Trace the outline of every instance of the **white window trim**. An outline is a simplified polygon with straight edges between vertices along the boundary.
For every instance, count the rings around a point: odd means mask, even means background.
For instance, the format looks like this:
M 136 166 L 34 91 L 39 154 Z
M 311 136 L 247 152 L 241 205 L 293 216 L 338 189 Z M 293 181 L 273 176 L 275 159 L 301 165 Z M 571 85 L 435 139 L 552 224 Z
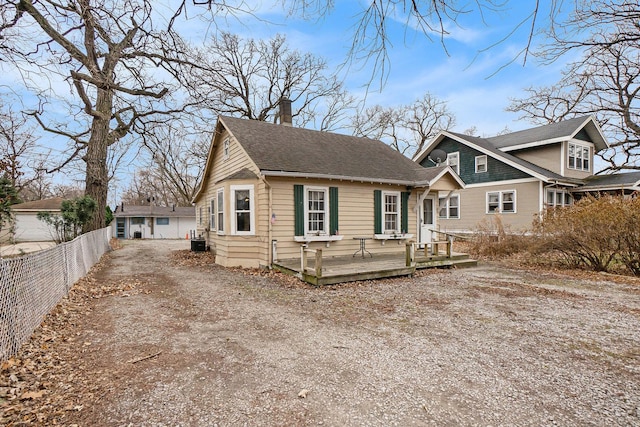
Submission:
M 217 229 L 216 227 L 217 223 L 217 219 L 216 215 L 217 215 L 216 209 L 217 199 L 218 198 L 214 197 L 210 200 L 209 206 L 210 204 L 209 221 L 209 226 L 211 231 L 215 231 Z
M 573 202 L 573 197 L 571 193 L 565 189 L 553 188 L 545 188 L 545 207 L 559 207 L 570 206 Z M 557 204 L 557 194 L 562 194 L 562 204 Z M 553 194 L 552 198 L 554 199 L 550 202 L 549 199 L 549 193 Z M 569 196 L 569 203 L 566 203 L 567 199 L 567 196 Z
M 225 215 L 224 204 L 224 188 L 221 188 L 216 191 L 216 195 L 217 205 L 216 214 L 218 215 L 217 220 L 217 234 L 221 235 L 225 235 L 224 226 L 224 219 Z M 221 220 L 220 215 L 223 215 Z M 219 208 L 222 207 L 222 210 Z
M 486 214 L 513 214 L 517 213 L 517 193 L 515 189 L 511 189 L 513 190 L 508 190 L 490 191 L 486 193 L 486 198 L 485 202 Z M 513 193 L 513 204 L 514 208 L 513 211 L 506 211 L 508 212 L 503 211 L 503 197 L 504 193 Z M 489 194 L 499 194 L 498 201 L 498 210 L 494 211 L 489 210 Z
M 460 175 L 460 152 L 458 151 L 456 152 L 448 153 L 447 156 L 446 164 L 450 166 L 450 158 L 452 157 L 456 157 L 457 161 L 456 165 L 454 171 L 455 169 L 456 174 Z
M 488 159 L 487 155 L 481 155 L 479 156 L 475 156 L 475 173 L 486 173 L 488 170 Z M 479 165 L 479 160 L 484 160 L 483 164 L 484 166 L 484 170 L 480 171 L 478 167 Z
M 393 191 L 382 191 L 382 201 L 381 205 L 382 213 L 382 233 L 384 234 L 401 235 L 401 223 L 402 215 L 401 217 L 402 204 L 401 193 Z M 388 194 L 396 197 L 397 202 L 396 204 L 397 208 L 396 217 L 396 229 L 386 229 L 386 208 L 385 198 Z
M 230 234 L 235 235 L 255 235 L 255 208 L 254 185 L 230 185 L 230 196 L 231 226 Z M 236 214 L 235 195 L 237 191 L 245 191 L 249 190 L 250 207 L 249 211 L 250 215 L 250 231 L 240 231 L 236 230 Z
M 460 207 L 461 203 L 460 201 L 461 199 L 460 194 L 452 194 L 447 200 L 446 198 L 445 206 L 444 206 L 446 214 L 446 216 L 440 216 L 440 212 L 443 207 L 440 206 L 439 202 L 440 198 L 438 198 L 438 218 L 441 219 L 460 219 Z M 457 198 L 458 202 L 458 206 L 457 207 L 458 211 L 458 215 L 456 216 L 451 216 L 450 213 L 450 203 L 449 203 L 452 198 Z
M 573 170 L 586 172 L 590 172 L 592 168 L 592 152 L 591 148 L 588 144 L 584 144 L 577 142 L 569 142 L 567 148 L 567 162 L 566 164 L 568 169 Z M 576 155 L 578 149 L 582 152 L 585 148 L 587 151 L 588 168 L 584 168 L 584 157 L 581 157 L 583 166 L 582 168 L 578 168 L 575 166 L 576 162 L 575 159 L 577 158 Z M 571 158 L 569 154 L 570 146 L 574 146 L 574 165 L 572 168 L 569 163 Z
M 304 186 L 304 230 L 305 236 L 329 236 L 329 217 L 330 213 L 329 206 L 329 187 L 313 186 Z M 324 228 L 321 232 L 315 231 L 309 231 L 309 200 L 308 195 L 310 191 L 320 191 L 324 192 L 324 198 L 325 202 L 324 211 Z
M 222 145 L 223 145 L 223 159 L 225 160 L 229 159 L 230 155 L 230 138 L 228 137 L 226 138 L 225 138 Z

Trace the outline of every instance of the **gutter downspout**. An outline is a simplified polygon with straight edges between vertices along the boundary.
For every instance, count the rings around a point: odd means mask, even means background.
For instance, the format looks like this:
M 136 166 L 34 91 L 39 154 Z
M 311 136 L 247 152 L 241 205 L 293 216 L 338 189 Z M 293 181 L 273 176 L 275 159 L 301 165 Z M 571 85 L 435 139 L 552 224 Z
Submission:
M 268 252 L 268 268 L 271 269 L 273 262 L 272 239 L 272 235 L 273 231 L 272 229 L 273 225 L 271 220 L 273 212 L 272 201 L 272 187 L 267 181 L 263 174 L 261 175 L 261 179 L 268 191 L 267 193 L 268 197 L 268 216 L 267 220 L 268 224 L 268 238 L 267 242 Z

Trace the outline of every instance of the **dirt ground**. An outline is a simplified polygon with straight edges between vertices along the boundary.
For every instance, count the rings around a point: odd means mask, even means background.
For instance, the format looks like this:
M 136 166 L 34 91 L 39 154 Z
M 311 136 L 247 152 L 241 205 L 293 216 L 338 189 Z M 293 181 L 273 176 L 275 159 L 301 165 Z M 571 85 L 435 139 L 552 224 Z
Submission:
M 45 321 L 18 356 L 2 364 L 0 391 L 0 425 L 154 426 L 337 426 L 510 425 L 617 426 L 640 425 L 640 280 L 611 275 L 516 269 L 488 262 L 471 269 L 422 271 L 412 278 L 359 282 L 317 289 L 280 274 L 222 268 L 211 264 L 211 254 L 188 252 L 188 241 L 129 241 L 106 256 Z

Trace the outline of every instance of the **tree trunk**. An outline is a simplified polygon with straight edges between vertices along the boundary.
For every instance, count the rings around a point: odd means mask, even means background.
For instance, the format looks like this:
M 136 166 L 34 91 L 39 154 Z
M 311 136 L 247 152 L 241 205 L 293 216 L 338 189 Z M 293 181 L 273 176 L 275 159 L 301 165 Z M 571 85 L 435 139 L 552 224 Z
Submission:
M 96 103 L 96 109 L 98 114 L 94 114 L 92 124 L 91 136 L 87 147 L 87 151 L 85 159 L 86 164 L 85 181 L 85 195 L 89 196 L 95 200 L 96 204 L 96 209 L 92 219 L 85 227 L 84 232 L 96 230 L 105 227 L 105 210 L 107 203 L 108 186 L 107 153 L 109 146 L 110 135 L 109 118 L 111 115 L 113 95 L 107 91 L 99 90 Z

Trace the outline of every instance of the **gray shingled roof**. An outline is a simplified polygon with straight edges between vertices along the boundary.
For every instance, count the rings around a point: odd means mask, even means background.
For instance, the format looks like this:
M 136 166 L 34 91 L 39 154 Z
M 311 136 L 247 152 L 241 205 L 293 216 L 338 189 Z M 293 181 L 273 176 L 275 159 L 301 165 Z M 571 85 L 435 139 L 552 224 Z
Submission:
M 124 210 L 121 205 L 118 205 L 114 213 L 115 217 L 195 217 L 195 207 L 178 207 L 148 206 L 124 205 Z
M 609 187 L 621 188 L 622 187 L 640 187 L 640 172 L 628 172 L 626 173 L 622 173 L 606 175 L 595 175 L 591 176 L 585 180 L 585 184 L 578 189 L 585 190 Z
M 364 138 L 274 124 L 258 121 L 226 117 L 220 117 L 221 122 L 237 140 L 262 172 L 276 172 L 343 177 L 369 180 L 373 182 L 394 181 L 410 183 L 416 182 L 420 177 L 418 172 L 422 167 L 380 141 Z
M 490 142 L 497 148 L 502 148 L 515 145 L 525 144 L 531 142 L 543 141 L 570 136 L 591 116 L 582 116 L 559 122 L 524 130 L 514 132 L 502 135 L 486 138 Z

